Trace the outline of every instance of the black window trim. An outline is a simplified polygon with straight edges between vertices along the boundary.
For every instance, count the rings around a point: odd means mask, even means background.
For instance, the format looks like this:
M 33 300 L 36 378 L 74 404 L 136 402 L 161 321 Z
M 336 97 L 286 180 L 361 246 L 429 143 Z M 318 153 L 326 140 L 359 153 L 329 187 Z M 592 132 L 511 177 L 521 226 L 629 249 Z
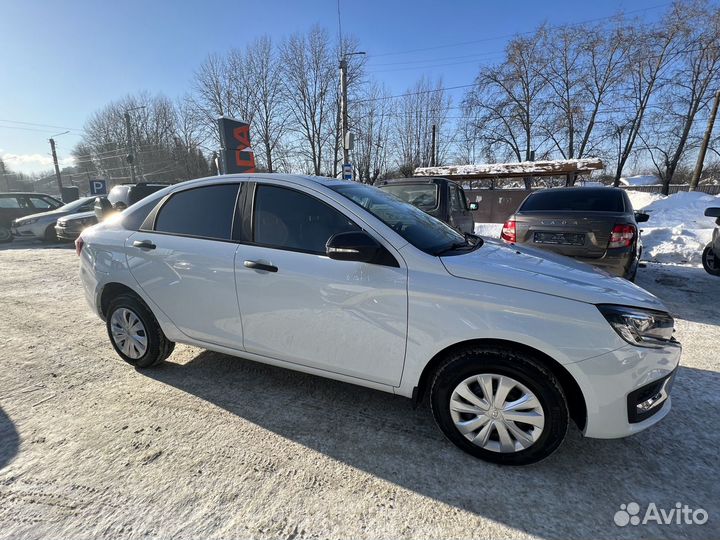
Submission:
M 244 191 L 243 186 L 247 182 L 239 181 L 222 182 L 189 187 L 185 189 L 174 191 L 164 196 L 150 212 L 140 227 L 137 232 L 142 232 L 175 237 L 190 238 L 237 244 L 242 243 L 234 239 L 234 233 L 240 195 Z M 235 186 L 237 189 L 231 225 L 230 237 L 225 239 L 219 238 L 188 234 L 160 231 L 155 230 L 157 217 L 159 213 L 174 195 L 198 189 L 217 186 L 224 186 L 226 185 Z

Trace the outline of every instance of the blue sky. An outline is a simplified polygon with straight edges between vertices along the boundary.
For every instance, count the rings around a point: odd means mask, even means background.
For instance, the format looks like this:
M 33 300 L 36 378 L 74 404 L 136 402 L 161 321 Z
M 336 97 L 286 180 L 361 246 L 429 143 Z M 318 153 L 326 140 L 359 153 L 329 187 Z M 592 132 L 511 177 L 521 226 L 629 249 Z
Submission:
M 142 89 L 175 97 L 188 91 L 193 72 L 208 54 L 240 46 L 265 33 L 278 40 L 294 32 L 303 32 L 319 22 L 335 35 L 338 27 L 337 0 L 268 0 L 264 2 L 119 0 L 111 1 L 4 0 L 0 22 L 0 154 L 12 169 L 33 173 L 50 168 L 48 138 L 68 128 L 81 129 L 88 115 L 108 102 Z M 340 0 L 343 34 L 354 34 L 368 55 L 367 70 L 394 93 L 401 93 L 424 73 L 434 77 L 442 76 L 445 87 L 471 83 L 481 62 L 498 61 L 509 36 L 532 30 L 542 23 L 559 24 L 581 22 L 609 16 L 621 10 L 645 20 L 657 19 L 669 5 L 659 0 L 608 0 L 589 2 L 565 0 L 528 1 L 454 0 L 450 1 L 408 0 Z M 78 131 L 57 138 L 59 156 L 63 160 L 80 137 Z

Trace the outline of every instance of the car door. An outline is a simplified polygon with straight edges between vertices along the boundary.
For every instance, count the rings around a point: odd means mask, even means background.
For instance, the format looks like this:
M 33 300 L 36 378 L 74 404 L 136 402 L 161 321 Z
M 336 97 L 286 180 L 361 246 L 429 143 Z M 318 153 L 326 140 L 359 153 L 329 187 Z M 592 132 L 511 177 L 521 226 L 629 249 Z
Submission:
M 194 339 L 242 350 L 242 325 L 235 292 L 234 261 L 237 243 L 232 240 L 232 230 L 237 202 L 238 182 L 193 188 L 173 193 L 167 197 L 152 211 L 140 230 L 131 235 L 126 242 L 127 261 L 131 272 L 145 293 L 183 333 Z
M 8 227 L 13 220 L 24 216 L 34 212 L 34 211 L 27 200 L 24 196 L 8 195 L 2 195 L 0 198 L 0 225 Z
M 472 233 L 474 228 L 474 224 L 472 216 L 467 206 L 467 202 L 461 189 L 453 183 L 449 184 L 450 220 L 451 225 L 461 232 L 465 232 Z
M 243 323 L 245 349 L 249 352 L 331 372 L 389 385 L 399 385 L 404 360 L 407 330 L 407 269 L 398 254 L 391 251 L 395 266 L 333 260 L 325 256 L 325 244 L 333 234 L 360 229 L 360 225 L 317 193 L 260 182 L 249 196 L 246 208 L 252 208 L 250 242 L 239 247 L 235 264 L 237 292 Z

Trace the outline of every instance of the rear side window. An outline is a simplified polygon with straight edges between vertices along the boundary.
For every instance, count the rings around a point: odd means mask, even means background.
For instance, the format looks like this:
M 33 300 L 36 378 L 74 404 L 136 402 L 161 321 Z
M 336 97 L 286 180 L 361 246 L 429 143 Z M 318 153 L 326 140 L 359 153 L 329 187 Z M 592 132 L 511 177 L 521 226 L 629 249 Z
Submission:
M 624 212 L 625 209 L 622 192 L 611 188 L 591 189 L 578 188 L 570 190 L 557 190 L 549 189 L 537 192 L 529 196 L 521 206 L 520 211 L 548 211 L 552 212 L 563 211 L 591 211 L 614 212 Z
M 21 207 L 19 201 L 17 197 L 0 197 L 0 208 L 11 209 L 17 209 Z
M 154 230 L 159 232 L 213 239 L 227 240 L 231 238 L 232 225 L 238 188 L 238 184 L 222 184 L 192 189 L 173 194 L 160 209 L 156 218 Z
M 451 213 L 457 213 L 461 211 L 461 206 L 459 192 L 457 186 L 450 184 L 450 205 Z
M 254 239 L 256 243 L 279 248 L 321 254 L 325 254 L 327 240 L 336 233 L 360 230 L 358 226 L 340 212 L 313 197 L 294 190 L 261 184 L 257 189 L 254 211 Z

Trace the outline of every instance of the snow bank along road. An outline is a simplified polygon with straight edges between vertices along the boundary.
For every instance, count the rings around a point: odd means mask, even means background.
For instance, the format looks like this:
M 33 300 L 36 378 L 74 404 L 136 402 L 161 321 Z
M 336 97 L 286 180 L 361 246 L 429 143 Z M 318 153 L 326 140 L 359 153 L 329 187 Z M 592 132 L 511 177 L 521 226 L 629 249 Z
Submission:
M 140 373 L 121 362 L 110 347 L 103 325 L 92 316 L 83 299 L 77 276 L 77 260 L 72 248 L 52 249 L 18 245 L 0 250 L 0 538 L 246 538 L 526 538 L 612 538 L 619 537 L 716 538 L 720 536 L 720 484 L 717 473 L 720 415 L 720 311 L 717 306 L 720 281 L 697 268 L 650 265 L 639 272 L 639 283 L 664 298 L 678 318 L 678 336 L 686 348 L 673 392 L 674 410 L 660 425 L 627 440 L 583 440 L 573 428 L 565 444 L 548 460 L 527 468 L 502 468 L 474 460 L 444 440 L 425 407 L 413 411 L 409 401 L 390 395 L 179 345 L 166 366 Z M 621 505 L 633 502 L 671 510 L 677 502 L 708 511 L 706 525 L 614 525 L 613 517 Z

